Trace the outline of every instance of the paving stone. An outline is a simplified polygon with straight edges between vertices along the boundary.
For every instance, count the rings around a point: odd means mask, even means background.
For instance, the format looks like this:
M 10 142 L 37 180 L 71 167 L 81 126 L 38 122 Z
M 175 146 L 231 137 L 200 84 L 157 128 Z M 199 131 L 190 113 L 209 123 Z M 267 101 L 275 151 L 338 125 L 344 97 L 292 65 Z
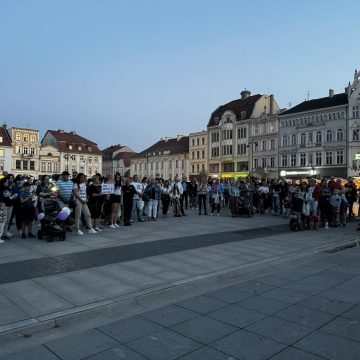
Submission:
M 259 335 L 254 334 L 244 330 L 240 330 L 210 345 L 212 347 L 217 350 L 235 357 L 235 358 L 243 360 L 262 360 L 267 359 L 274 355 L 286 347 L 286 345 L 270 339 L 265 338 Z
M 333 269 L 323 271 L 317 274 L 317 276 L 334 279 L 343 280 L 344 282 L 353 278 L 357 276 L 354 274 L 347 273 L 338 271 L 336 269 L 338 268 L 331 268 Z
M 269 291 L 275 289 L 275 287 L 270 285 L 264 284 L 260 282 L 254 281 L 246 281 L 248 282 L 241 283 L 237 285 L 232 286 L 230 289 L 237 291 L 253 294 L 254 295 L 258 295 Z
M 312 275 L 301 280 L 282 286 L 287 289 L 299 291 L 305 293 L 313 294 L 314 295 L 334 287 L 339 284 L 343 282 L 343 280 L 326 278 Z
M 229 356 L 225 354 L 208 347 L 203 347 L 193 352 L 178 359 L 179 360 L 237 360 L 233 357 L 229 357 Z
M 206 345 L 214 341 L 224 337 L 229 334 L 237 330 L 237 328 L 235 327 L 205 316 L 201 316 L 182 323 L 174 326 L 171 329 L 179 333 L 203 344 Z
M 119 345 L 119 343 L 107 336 L 96 330 L 92 329 L 79 333 L 70 335 L 60 339 L 50 341 L 45 343 L 45 346 L 62 359 L 65 360 L 79 360 L 117 346 Z
M 168 327 L 175 325 L 182 322 L 199 316 L 199 314 L 194 312 L 175 305 L 171 305 L 158 309 L 157 309 L 141 314 L 142 317 L 146 318 L 155 322 L 163 326 Z
M 358 294 L 336 288 L 331 288 L 333 289 L 327 290 L 319 294 L 318 295 L 318 296 L 326 298 L 344 302 L 356 305 L 360 302 L 360 294 Z
M 257 311 L 261 313 L 268 314 L 270 315 L 292 305 L 292 304 L 285 302 L 273 299 L 262 297 L 264 296 L 255 296 L 235 304 L 237 306 L 243 307 L 249 309 Z
M 2 325 L 19 321 L 29 318 L 29 316 L 25 312 L 21 310 L 14 304 L 8 299 L 4 296 L 0 294 L 0 325 Z
M 145 357 L 139 354 L 127 347 L 123 345 L 123 346 L 116 347 L 97 354 L 86 358 L 86 360 L 124 360 L 122 359 L 129 360 L 147 360 Z
M 293 304 L 295 304 L 309 297 L 309 294 L 307 294 L 300 292 L 282 288 L 278 288 L 265 293 L 262 296 L 269 298 L 286 302 Z
M 332 334 L 343 337 L 360 342 L 360 324 L 359 320 L 350 319 L 342 317 L 339 317 L 322 327 L 321 330 L 326 332 Z
M 322 356 L 327 359 L 334 360 L 358 360 L 360 352 L 360 343 L 320 331 L 316 331 L 293 345 L 293 346 L 317 355 Z
M 210 297 L 215 298 L 224 302 L 231 304 L 231 303 L 235 303 L 248 298 L 252 296 L 250 293 L 242 292 L 237 289 L 233 287 L 226 287 L 228 288 L 221 289 L 207 293 L 206 295 Z
M 60 359 L 56 356 L 50 351 L 46 348 L 46 347 L 38 345 L 40 346 L 35 346 L 25 350 L 21 352 L 11 354 L 3 356 L 0 356 L 0 360 L 58 360 Z
M 309 276 L 309 274 L 303 271 L 297 270 L 298 269 L 294 269 L 292 270 L 291 270 L 279 272 L 276 273 L 276 276 L 282 278 L 293 281 L 297 281 Z
M 117 321 L 98 328 L 98 330 L 107 335 L 113 338 L 121 343 L 126 343 L 146 335 L 154 333 L 163 330 L 164 328 L 156 323 L 145 318 L 139 316 L 135 316 L 127 319 Z
M 306 299 L 298 304 L 299 305 L 315 310 L 321 311 L 327 313 L 337 315 L 344 313 L 347 310 L 354 306 L 353 305 L 348 303 L 331 299 L 324 298 L 320 296 L 313 296 L 311 297 Z
M 179 334 L 171 330 L 167 329 L 162 331 L 155 333 L 133 341 L 127 344 L 127 346 L 140 353 L 150 360 L 172 360 L 189 353 L 201 347 L 201 344 Z
M 308 334 L 314 330 L 308 327 L 281 319 L 278 319 L 274 317 L 267 317 L 247 327 L 246 326 L 246 330 L 253 332 L 289 345 L 302 338 Z
M 302 350 L 297 349 L 293 347 L 289 347 L 282 351 L 281 352 L 270 359 L 268 360 L 323 360 L 324 358 L 309 353 Z
M 265 315 L 258 312 L 233 305 L 228 306 L 214 311 L 208 314 L 207 316 L 237 327 L 241 328 L 251 324 L 265 317 Z
M 206 296 L 200 296 L 181 301 L 175 304 L 182 307 L 183 307 L 187 309 L 201 314 L 205 314 L 215 310 L 219 308 L 224 307 L 228 305 L 228 303 L 218 300 L 218 299 Z
M 290 280 L 275 276 L 277 275 L 275 274 L 276 275 L 271 275 L 263 277 L 258 278 L 255 280 L 261 283 L 270 285 L 276 287 L 280 287 L 289 283 L 290 281 Z
M 298 305 L 295 305 L 280 311 L 273 316 L 280 318 L 300 324 L 308 327 L 314 329 L 318 328 L 333 319 L 336 316 L 330 314 L 319 311 L 314 310 Z
M 360 322 L 360 305 L 355 305 L 357 306 L 351 307 L 353 308 L 343 313 L 342 316 L 347 318 L 359 320 Z

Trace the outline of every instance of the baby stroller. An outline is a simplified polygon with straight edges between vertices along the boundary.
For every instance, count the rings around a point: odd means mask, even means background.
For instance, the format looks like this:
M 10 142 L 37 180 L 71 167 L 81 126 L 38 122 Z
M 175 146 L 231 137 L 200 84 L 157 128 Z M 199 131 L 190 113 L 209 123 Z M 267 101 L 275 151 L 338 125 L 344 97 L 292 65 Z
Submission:
M 68 219 L 64 220 L 59 219 L 59 215 L 61 211 L 61 209 L 57 201 L 53 199 L 47 199 L 42 202 L 41 207 L 42 212 L 39 215 L 39 227 L 37 236 L 39 240 L 40 239 L 46 238 L 48 242 L 52 242 L 56 238 L 60 241 L 64 241 L 66 238 L 66 230 L 69 225 Z
M 247 196 L 240 196 L 238 204 L 238 215 L 241 216 L 252 217 L 254 214 L 253 208 L 249 199 Z

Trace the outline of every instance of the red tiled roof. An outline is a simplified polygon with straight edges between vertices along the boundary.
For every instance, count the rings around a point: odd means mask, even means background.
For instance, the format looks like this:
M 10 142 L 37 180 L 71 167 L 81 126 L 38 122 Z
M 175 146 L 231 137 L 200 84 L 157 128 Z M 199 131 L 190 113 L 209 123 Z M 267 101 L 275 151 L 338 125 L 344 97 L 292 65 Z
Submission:
M 98 147 L 97 144 L 75 133 L 51 130 L 48 130 L 49 133 L 53 135 L 58 142 L 58 147 L 59 151 L 63 152 L 84 153 L 89 154 L 102 155 L 102 153 Z M 69 149 L 69 145 L 71 145 L 73 149 Z M 81 150 L 78 149 L 78 146 L 80 146 Z M 91 151 L 88 149 L 91 148 Z
M 0 144 L 3 146 L 12 146 L 12 144 L 11 139 L 9 134 L 4 126 L 1 126 L 0 129 L 0 135 L 2 138 L 2 142 Z
M 157 156 L 159 152 L 163 153 L 165 151 L 169 151 L 169 155 L 170 154 L 189 153 L 189 138 L 188 136 L 184 136 L 179 139 L 175 138 L 171 138 L 166 141 L 167 140 L 161 140 L 156 143 L 145 150 L 134 156 L 134 158 L 138 158 L 145 157 L 149 152 L 152 156 L 154 152 Z
M 255 106 L 256 102 L 260 99 L 262 95 L 258 94 L 249 97 L 245 99 L 240 99 L 234 100 L 226 104 L 220 106 L 212 113 L 209 121 L 207 127 L 218 125 L 217 117 L 219 121 L 224 113 L 224 112 L 229 110 L 235 113 L 238 122 L 241 120 L 241 113 L 245 111 L 247 120 L 251 115 Z
M 125 147 L 125 146 L 119 144 L 117 145 L 113 145 L 107 148 L 102 150 L 102 152 L 104 155 L 107 154 L 111 154 Z

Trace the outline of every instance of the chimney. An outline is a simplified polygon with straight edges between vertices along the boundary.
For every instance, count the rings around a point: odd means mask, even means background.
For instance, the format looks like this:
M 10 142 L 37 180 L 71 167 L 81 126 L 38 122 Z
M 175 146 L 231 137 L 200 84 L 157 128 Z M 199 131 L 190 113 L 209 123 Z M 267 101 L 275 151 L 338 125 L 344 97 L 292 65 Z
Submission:
M 250 98 L 251 92 L 248 90 L 244 90 L 240 93 L 241 95 L 241 100 L 244 100 L 248 98 L 249 96 Z
M 331 99 L 334 95 L 334 90 L 333 89 L 329 89 L 329 96 Z
M 274 96 L 272 93 L 270 96 L 270 115 L 273 115 L 274 113 Z
M 349 82 L 347 87 L 345 87 L 345 92 L 348 96 L 349 98 L 352 92 L 351 86 L 350 82 Z
M 185 136 L 183 135 L 177 135 L 177 141 L 178 141 L 183 137 Z
M 74 131 L 69 132 L 74 135 L 76 135 L 76 132 Z

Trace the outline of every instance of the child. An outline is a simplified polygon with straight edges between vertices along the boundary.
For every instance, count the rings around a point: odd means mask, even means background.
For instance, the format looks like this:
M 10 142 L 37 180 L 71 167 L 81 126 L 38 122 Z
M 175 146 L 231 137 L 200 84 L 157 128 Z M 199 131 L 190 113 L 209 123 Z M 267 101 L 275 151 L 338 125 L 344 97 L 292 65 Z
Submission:
M 289 197 L 290 196 L 286 196 L 283 202 L 283 216 L 284 218 L 289 219 L 291 214 L 291 203 Z
M 317 211 L 313 210 L 310 215 L 309 218 L 309 229 L 312 230 L 318 230 L 319 226 L 319 217 L 317 213 Z
M 4 240 L 1 239 L 5 231 L 6 234 L 5 224 L 6 226 L 7 216 L 7 212 L 5 207 L 5 203 L 4 202 L 0 202 L 0 243 L 4 243 Z
M 289 225 L 291 230 L 294 231 L 301 230 L 302 228 L 302 223 L 301 214 L 302 216 L 303 203 L 304 203 L 299 190 L 297 190 L 297 191 L 294 195 L 292 202 L 291 208 L 292 208 L 290 224 Z
M 340 224 L 340 215 L 341 197 L 337 189 L 335 189 L 334 188 L 333 193 L 330 197 L 330 204 L 332 208 L 332 215 L 331 222 L 331 226 L 336 227 L 338 227 Z

